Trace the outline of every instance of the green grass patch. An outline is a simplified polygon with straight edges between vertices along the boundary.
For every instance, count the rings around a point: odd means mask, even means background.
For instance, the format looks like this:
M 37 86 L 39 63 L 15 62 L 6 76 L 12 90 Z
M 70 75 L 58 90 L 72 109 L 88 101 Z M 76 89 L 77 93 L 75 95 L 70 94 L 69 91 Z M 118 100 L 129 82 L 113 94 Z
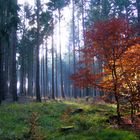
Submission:
M 127 131 L 111 129 L 106 121 L 109 115 L 115 114 L 115 106 L 102 104 L 93 105 L 89 105 L 82 103 L 71 102 L 65 101 L 67 102 L 55 103 L 57 102 L 40 103 L 18 104 L 14 104 L 4 105 L 0 106 L 0 140 L 27 140 L 31 139 L 32 134 L 32 139 L 39 140 L 96 140 L 138 140 L 138 137 L 133 133 Z M 82 108 L 84 111 L 80 113 L 71 114 L 71 112 L 78 108 Z M 32 114 L 35 114 L 36 118 L 32 118 Z M 68 128 L 68 130 L 64 130 L 60 128 Z M 35 119 L 32 123 L 31 119 Z M 35 128 L 31 130 L 31 126 Z

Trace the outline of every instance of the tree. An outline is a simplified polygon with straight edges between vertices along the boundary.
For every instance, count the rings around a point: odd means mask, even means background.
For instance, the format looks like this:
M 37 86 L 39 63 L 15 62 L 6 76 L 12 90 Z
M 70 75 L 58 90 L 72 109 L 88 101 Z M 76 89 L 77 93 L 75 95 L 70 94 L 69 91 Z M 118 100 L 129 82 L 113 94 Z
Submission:
M 43 80 L 42 81 L 43 77 L 47 76 L 48 73 L 43 72 L 43 69 L 41 72 L 41 68 L 43 68 L 44 70 L 48 68 L 47 66 L 44 68 L 44 62 L 42 63 L 40 63 L 39 57 L 39 53 L 40 45 L 43 44 L 44 44 L 44 40 L 46 40 L 46 51 L 47 49 L 47 40 L 50 35 L 51 35 L 52 31 L 52 23 L 51 25 L 52 16 L 51 12 L 47 10 L 43 10 L 43 8 L 41 7 L 45 6 L 39 2 L 41 1 L 36 1 L 36 5 L 35 5 L 34 9 L 30 6 L 26 4 L 25 5 L 23 11 L 24 12 L 23 16 L 21 16 L 22 21 L 20 27 L 20 32 L 22 32 L 22 35 L 20 40 L 19 41 L 20 60 L 21 70 L 20 68 L 21 78 L 21 88 L 22 93 L 23 93 L 23 91 L 27 90 L 30 95 L 32 95 L 33 89 L 33 83 L 35 83 L 34 89 L 35 88 L 37 88 L 33 91 L 36 91 L 36 100 L 40 102 L 41 100 L 41 94 L 40 89 L 43 88 L 45 81 L 48 84 L 47 80 Z M 28 81 L 28 89 L 25 88 L 26 81 Z M 48 59 L 47 57 L 47 60 L 45 61 L 47 64 Z M 40 73 L 42 74 L 40 78 Z M 26 89 L 25 90 L 22 90 L 22 89 Z M 30 28 L 27 27 L 30 26 Z
M 133 30 L 125 20 L 119 19 L 110 19 L 112 20 L 97 23 L 91 28 L 86 32 L 86 46 L 87 47 L 82 50 L 83 54 L 83 59 L 81 62 L 81 66 L 82 68 L 78 72 L 78 73 L 72 76 L 72 78 L 77 86 L 85 88 L 88 87 L 98 87 L 99 89 L 103 89 L 109 92 L 113 93 L 117 106 L 116 113 L 117 111 L 118 120 L 118 124 L 120 124 L 121 115 L 120 112 L 120 93 L 119 88 L 121 83 L 119 81 L 120 76 L 118 72 L 118 60 L 120 60 L 123 55 L 128 49 L 128 48 L 137 43 L 138 39 L 136 39 L 135 34 Z M 98 60 L 102 62 L 102 66 L 103 72 L 97 73 L 93 73 L 94 69 L 92 66 L 93 62 L 96 63 L 97 59 Z M 83 65 L 84 63 L 85 65 L 87 67 L 83 67 Z
M 4 60 L 3 62 L 4 52 L 4 47 L 5 47 L 3 42 L 4 42 L 9 39 L 9 37 L 7 28 L 6 24 L 7 26 L 7 22 L 9 24 L 6 13 L 8 9 L 7 8 L 8 5 L 5 1 L 5 4 L 4 1 L 1 1 L 0 4 L 0 12 L 1 10 L 0 15 L 0 88 L 1 86 L 0 91 L 0 105 L 3 97 L 4 91 L 4 77 L 3 64 Z M 4 4 L 4 5 L 3 7 L 3 2 Z
M 51 51 L 52 55 L 52 99 L 55 99 L 54 86 L 54 33 L 52 33 L 52 49 L 51 47 L 52 53 Z M 53 21 L 54 22 L 52 19 L 52 26 L 54 27 L 53 23 L 54 25 Z
M 62 58 L 62 54 L 61 50 L 62 52 L 61 43 L 61 32 L 60 28 L 61 18 L 61 11 L 63 8 L 64 7 L 69 4 L 70 0 L 64 1 L 66 0 L 51 0 L 51 1 L 47 3 L 48 7 L 48 9 L 52 10 L 52 12 L 56 10 L 58 11 L 58 15 L 59 27 L 59 42 L 60 56 L 59 55 L 60 61 L 60 74 L 61 88 L 61 92 L 62 98 L 65 98 L 64 88 L 63 77 L 63 73 Z
M 1 39 L 0 41 L 0 74 L 2 74 L 2 50 L 1 47 L 2 49 L 1 43 Z M 0 103 L 1 105 L 3 91 L 1 87 L 0 94 Z M 0 78 L 0 86 L 3 87 L 2 82 L 3 84 L 3 79 L 1 75 Z
M 2 0 L 0 6 L 0 26 L 1 24 L 0 31 L 0 64 L 0 75 L 1 79 L 0 83 L 1 87 L 0 96 L 0 103 L 2 98 L 4 99 L 5 94 L 6 96 L 6 91 L 8 88 L 7 82 L 9 77 L 4 75 L 8 74 L 8 68 L 11 72 L 10 78 L 10 91 L 12 95 L 14 101 L 17 101 L 17 89 L 16 72 L 16 50 L 17 44 L 16 33 L 18 20 L 17 11 L 19 9 L 17 5 L 17 1 L 16 0 L 12 1 L 4 1 Z M 9 60 L 10 66 L 8 66 L 8 62 Z M 8 53 L 9 57 L 7 58 L 6 57 Z M 9 52 L 9 45 L 10 47 L 11 48 Z M 8 59 L 8 58 L 10 59 L 7 61 L 5 60 Z M 5 87 L 7 88 L 5 91 Z
M 41 17 L 39 17 L 41 5 L 40 0 L 36 0 L 36 4 L 37 10 L 36 11 L 37 25 L 37 37 L 36 52 L 36 101 L 41 102 L 40 88 L 40 84 L 39 79 L 40 79 L 39 72 L 39 53 L 40 39 L 40 27 L 41 29 L 40 25 L 40 21 L 39 18 Z
M 138 112 L 139 110 L 140 98 L 139 89 L 138 89 L 140 81 L 139 77 L 140 75 L 140 71 L 139 66 L 140 68 L 140 61 L 139 63 L 140 57 L 140 44 L 135 44 L 137 45 L 132 46 L 125 52 L 120 60 L 119 59 L 118 65 L 120 65 L 118 72 L 120 74 L 119 79 L 120 80 L 119 83 L 121 83 L 120 88 L 121 93 L 123 90 L 123 94 L 122 95 L 124 100 L 129 101 L 126 104 L 127 107 L 130 106 L 130 108 L 132 123 L 134 120 L 134 116 L 137 110 Z
M 75 74 L 76 70 L 76 51 L 75 53 L 76 49 L 75 37 L 76 39 L 75 34 L 75 4 L 74 0 L 72 0 L 72 40 L 73 44 L 72 42 L 73 48 L 73 71 Z M 75 91 L 73 91 L 74 93 L 74 97 L 76 98 L 77 97 L 76 93 L 76 89 L 75 86 L 73 90 Z
M 21 7 L 20 12 L 21 10 L 20 15 L 21 13 L 20 17 L 21 21 L 19 27 L 21 28 L 19 29 L 21 33 L 21 39 L 19 41 L 18 50 L 20 55 L 19 59 L 20 71 L 19 69 L 20 73 L 19 77 L 20 81 L 20 95 L 27 95 L 26 91 L 27 92 L 26 86 L 27 78 L 28 80 L 28 88 L 30 85 L 30 90 L 32 87 L 32 80 L 31 82 L 32 76 L 33 59 L 33 48 L 34 44 L 33 41 L 30 40 L 31 34 L 33 34 L 33 32 L 29 30 L 26 24 L 27 24 L 27 21 L 31 15 L 31 10 L 32 10 L 28 3 L 23 3 L 25 4 Z M 32 92 L 31 89 L 28 93 L 30 93 Z M 33 38 L 33 35 L 32 36 Z M 29 91 L 29 88 L 28 89 Z
M 18 100 L 17 91 L 17 69 L 16 60 L 17 44 L 17 32 L 16 34 L 17 29 L 18 17 L 17 12 L 18 8 L 17 4 L 17 0 L 14 0 L 13 3 L 13 4 L 15 7 L 13 14 L 13 25 L 11 31 L 11 46 L 12 44 L 11 57 L 12 61 L 11 76 L 10 86 L 11 90 L 10 88 L 13 97 L 13 101 L 17 101 Z

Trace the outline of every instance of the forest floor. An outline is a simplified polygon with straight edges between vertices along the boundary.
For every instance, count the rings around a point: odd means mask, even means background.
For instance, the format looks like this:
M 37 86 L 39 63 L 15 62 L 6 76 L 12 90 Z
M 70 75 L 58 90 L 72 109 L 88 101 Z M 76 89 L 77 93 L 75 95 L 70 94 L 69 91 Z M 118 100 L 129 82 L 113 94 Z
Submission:
M 7 104 L 5 101 L 0 107 L 0 140 L 140 140 L 140 136 L 132 131 L 127 131 L 121 128 L 119 128 L 114 124 L 110 124 L 109 116 L 115 116 L 115 105 L 106 104 L 102 103 L 98 103 L 90 105 L 86 103 L 73 101 L 50 101 L 39 103 L 29 103 L 30 100 L 26 99 L 22 100 L 20 98 L 21 102 L 17 103 L 11 103 Z

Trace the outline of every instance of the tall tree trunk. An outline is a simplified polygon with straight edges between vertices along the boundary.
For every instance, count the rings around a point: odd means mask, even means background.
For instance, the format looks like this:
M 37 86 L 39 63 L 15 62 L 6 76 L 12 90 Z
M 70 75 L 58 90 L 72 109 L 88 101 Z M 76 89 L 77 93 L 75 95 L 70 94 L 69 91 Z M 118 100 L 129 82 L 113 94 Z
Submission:
M 16 49 L 17 43 L 16 28 L 14 27 L 12 28 L 11 39 L 11 43 L 12 47 L 11 52 L 11 61 L 12 59 L 11 64 L 11 78 L 10 85 L 10 89 L 13 99 L 13 101 L 17 101 L 18 100 L 17 91 L 17 75 L 16 71 L 17 73 L 16 68 Z
M 61 88 L 61 92 L 62 98 L 65 98 L 65 96 L 63 84 L 63 71 L 62 58 L 62 50 L 61 46 L 62 48 L 61 43 L 61 31 L 60 27 L 61 15 L 60 10 L 58 10 L 59 18 L 59 41 L 60 55 L 60 76 Z
M 33 91 L 32 93 L 33 89 L 32 91 L 33 87 L 33 64 L 32 59 L 30 60 L 29 58 L 28 63 L 28 95 L 31 96 L 33 95 Z M 31 54 L 31 56 L 32 56 L 32 55 Z
M 71 62 L 70 64 L 71 60 L 71 56 L 70 51 L 71 53 L 70 49 L 71 51 L 70 46 L 70 44 L 68 48 L 69 53 L 68 60 L 68 71 L 69 77 L 71 74 L 70 70 L 71 68 L 71 64 L 70 66 Z M 72 94 L 71 96 L 71 83 L 69 79 L 68 81 L 68 94 L 71 99 Z
M 57 54 L 57 50 L 56 48 L 55 55 L 55 85 L 56 93 L 56 97 L 58 97 L 58 72 L 57 61 L 58 57 Z
M 4 87 L 5 95 L 5 99 L 7 95 L 8 97 L 8 93 L 9 87 L 8 86 L 9 78 L 8 80 L 9 76 L 8 73 L 9 75 L 9 64 L 8 66 L 9 59 L 9 55 L 10 57 L 9 52 L 9 39 L 7 45 L 5 48 L 5 53 L 4 51 L 5 55 L 4 61 L 5 65 L 4 70 L 5 68 L 4 77 L 5 80 L 4 83 L 5 86 Z
M 36 100 L 37 102 L 41 102 L 40 89 L 40 81 L 39 83 L 40 79 L 39 66 L 39 53 L 40 39 L 40 27 L 39 18 L 40 4 L 40 0 L 36 0 L 37 12 L 36 11 L 37 16 L 36 14 L 37 18 L 37 39 L 36 54 Z
M 37 48 L 36 51 L 36 88 L 35 86 L 36 90 L 36 100 L 37 102 L 41 102 L 40 89 L 40 84 L 39 80 L 40 82 L 39 78 L 40 80 L 39 71 L 39 48 Z
M 2 100 L 2 96 L 3 88 L 2 90 L 3 86 L 2 84 L 3 82 L 3 77 L 2 79 L 3 73 L 3 69 L 2 64 L 3 66 L 2 59 L 2 46 L 1 37 L 0 40 L 0 88 L 1 86 L 0 91 L 0 105 Z
M 35 61 L 33 61 L 33 96 L 36 96 L 36 47 L 33 51 L 33 55 L 34 53 L 33 58 Z
M 80 26 L 79 19 L 80 21 L 79 17 L 78 15 L 77 19 L 78 17 L 78 22 L 77 20 L 78 24 L 77 27 L 78 25 L 78 29 L 77 33 L 79 34 L 77 34 L 78 38 L 77 47 L 78 45 L 78 50 L 79 50 L 81 49 L 80 44 Z M 82 91 L 79 87 L 79 97 L 82 97 L 81 92 L 82 94 Z M 79 52 L 78 56 L 79 54 L 78 58 L 79 60 L 77 61 L 80 61 L 81 56 L 81 52 L 79 51 Z
M 73 37 L 72 35 L 73 47 L 73 72 L 76 73 L 76 60 L 75 49 L 76 51 L 75 46 L 75 3 L 74 2 L 76 1 L 72 0 L 72 29 Z M 73 90 L 74 98 L 77 98 L 76 91 L 76 89 L 74 85 Z
M 45 56 L 43 56 L 43 79 L 42 79 L 43 80 L 43 95 L 45 100 L 46 93 L 45 93 L 46 92 L 46 81 L 45 81 L 46 73 L 45 73 Z M 44 49 L 44 48 L 43 48 Z M 43 51 L 44 51 L 44 50 Z
M 52 32 L 52 99 L 55 99 L 54 88 L 54 40 L 53 36 L 54 36 Z M 52 23 L 53 25 L 53 20 Z
M 6 56 L 5 50 L 6 46 L 5 43 L 5 39 L 3 39 L 1 43 L 1 63 L 0 68 L 1 66 L 0 70 L 1 68 L 1 76 L 0 74 L 1 78 L 1 96 L 2 100 L 4 100 L 6 95 L 6 89 L 5 91 L 6 83 L 6 78 L 5 80 L 6 76 L 5 78 L 6 74 L 5 69 L 5 54 Z
M 48 48 L 47 44 L 47 40 L 46 43 L 46 91 L 47 95 L 46 93 L 47 96 L 49 92 L 49 88 L 48 83 L 49 85 L 48 78 L 48 50 L 47 46 Z
M 42 66 L 43 63 L 42 62 L 42 58 L 41 56 L 40 63 L 40 94 L 43 95 L 43 83 L 42 78 L 43 80 L 43 74 L 42 76 L 43 72 L 42 69 L 43 71 Z M 41 49 L 41 54 L 42 52 L 42 47 Z
M 84 4 L 85 6 L 84 0 L 81 1 L 82 5 L 82 23 L 83 37 L 83 41 L 84 47 L 86 47 L 85 44 L 85 19 L 84 21 L 85 15 L 85 11 Z M 88 96 L 89 94 L 89 89 L 88 86 L 85 90 L 86 94 L 84 95 Z M 84 65 L 87 67 L 87 64 Z
M 10 41 L 11 47 L 11 72 L 10 87 L 10 91 L 12 95 L 13 99 L 13 101 L 17 101 L 18 100 L 17 91 L 17 77 L 16 62 L 16 57 L 17 41 L 17 33 L 16 35 L 17 27 L 17 20 L 16 23 L 12 26 L 14 27 L 11 27 Z M 17 17 L 18 16 L 17 13 L 17 8 L 13 13 L 12 12 L 13 16 Z M 14 0 L 13 3 L 13 5 L 17 6 L 17 0 Z
M 24 85 L 23 87 L 24 81 L 24 64 L 23 60 L 24 62 L 22 55 L 21 56 L 21 63 L 20 76 L 20 95 L 24 95 Z

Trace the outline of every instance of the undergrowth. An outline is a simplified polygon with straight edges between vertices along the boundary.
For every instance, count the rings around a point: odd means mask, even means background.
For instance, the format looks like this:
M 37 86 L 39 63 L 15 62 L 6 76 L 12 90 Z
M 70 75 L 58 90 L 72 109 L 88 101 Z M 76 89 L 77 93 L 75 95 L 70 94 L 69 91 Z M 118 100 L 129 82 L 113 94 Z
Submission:
M 115 114 L 115 110 L 114 106 L 110 105 L 105 105 L 99 104 L 90 106 L 82 103 L 70 102 L 51 102 L 47 103 L 35 103 L 23 104 L 19 104 L 13 103 L 15 104 L 4 105 L 0 106 L 0 140 L 80 140 L 137 140 L 139 139 L 134 133 L 122 130 L 110 128 L 110 126 L 107 122 L 108 116 Z M 83 109 L 83 112 L 77 113 L 73 113 L 75 110 L 80 108 Z M 63 128 L 65 128 L 63 132 Z

